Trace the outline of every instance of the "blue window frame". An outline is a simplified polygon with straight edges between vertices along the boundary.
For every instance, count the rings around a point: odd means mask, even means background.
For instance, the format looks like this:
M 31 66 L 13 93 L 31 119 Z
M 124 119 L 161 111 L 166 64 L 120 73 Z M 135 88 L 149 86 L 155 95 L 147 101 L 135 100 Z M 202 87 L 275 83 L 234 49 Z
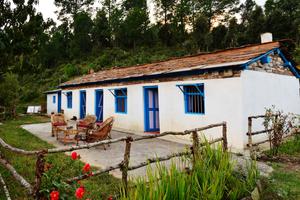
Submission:
M 118 113 L 127 113 L 127 88 L 123 88 L 119 89 L 115 89 L 114 91 L 115 99 L 115 112 Z
M 190 114 L 204 114 L 205 112 L 205 103 L 204 88 L 204 84 L 193 84 L 189 85 L 178 85 L 179 89 L 180 88 L 184 95 L 185 113 Z
M 72 107 L 72 92 L 67 92 L 66 96 L 67 94 L 67 108 L 71 109 Z
M 52 101 L 54 103 L 56 103 L 56 96 L 53 96 Z

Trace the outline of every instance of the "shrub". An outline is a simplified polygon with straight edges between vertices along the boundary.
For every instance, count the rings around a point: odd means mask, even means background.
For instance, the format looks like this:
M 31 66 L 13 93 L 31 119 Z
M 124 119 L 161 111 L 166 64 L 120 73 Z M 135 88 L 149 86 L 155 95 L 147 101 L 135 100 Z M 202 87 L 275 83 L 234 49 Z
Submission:
M 271 107 L 273 108 L 266 109 L 265 117 L 264 120 L 263 124 L 265 128 L 265 130 L 271 130 L 268 133 L 270 141 L 270 147 L 271 153 L 272 155 L 276 155 L 278 154 L 278 150 L 283 141 L 284 137 L 285 136 L 290 133 L 292 129 L 296 127 L 296 123 L 295 123 L 297 118 L 295 115 L 291 114 L 285 114 L 281 111 L 279 110 L 275 110 L 275 106 Z
M 198 150 L 201 156 L 196 161 L 192 170 L 184 171 L 177 166 L 191 166 L 191 158 L 188 157 L 180 161 L 179 165 L 175 165 L 174 161 L 169 169 L 164 165 L 157 163 L 155 171 L 150 166 L 147 171 L 147 178 L 140 178 L 133 182 L 134 186 L 130 188 L 127 195 L 125 193 L 124 187 L 121 192 L 121 199 L 126 200 L 124 199 L 136 200 L 141 199 L 146 200 L 150 200 L 154 199 L 159 200 L 188 199 L 209 199 L 213 200 L 230 199 L 240 199 L 249 194 L 252 189 L 253 189 L 258 176 L 255 163 L 250 163 L 247 169 L 246 176 L 240 172 L 234 171 L 234 164 L 232 164 L 229 153 L 223 152 L 221 145 L 214 149 L 207 143 L 204 148 Z

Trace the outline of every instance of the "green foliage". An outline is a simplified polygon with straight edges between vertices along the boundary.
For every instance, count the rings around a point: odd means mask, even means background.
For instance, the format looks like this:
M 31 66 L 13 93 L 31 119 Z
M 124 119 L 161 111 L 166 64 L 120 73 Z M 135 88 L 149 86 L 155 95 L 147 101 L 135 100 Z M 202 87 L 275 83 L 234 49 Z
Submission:
M 253 0 L 246 0 L 240 7 L 237 0 L 154 0 L 155 19 L 150 21 L 148 4 L 146 0 L 100 0 L 102 6 L 93 13 L 91 7 L 95 0 L 55 0 L 55 4 L 58 10 L 58 18 L 62 21 L 58 26 L 50 19 L 44 20 L 42 14 L 36 11 L 37 0 L 19 1 L 0 0 L 1 15 L 0 20 L 0 79 L 3 79 L 6 72 L 12 72 L 18 75 L 21 88 L 20 100 L 24 104 L 41 102 L 43 91 L 55 88 L 60 83 L 73 77 L 87 72 L 91 68 L 99 70 L 113 66 L 125 66 L 157 61 L 171 57 L 244 45 L 250 43 L 258 43 L 260 34 L 265 31 L 273 32 L 275 39 L 291 38 L 299 44 L 300 40 L 299 36 L 300 24 L 299 1 L 287 0 L 267 0 L 264 13 L 263 8 L 257 6 Z M 235 19 L 235 13 L 240 13 L 241 21 Z M 295 54 L 296 61 L 299 60 L 297 50 Z M 224 19 L 219 18 L 224 15 Z
M 147 179 L 141 178 L 134 182 L 135 186 L 130 188 L 127 197 L 125 194 L 124 190 L 122 190 L 120 199 L 131 199 L 129 200 L 140 199 L 148 200 L 155 199 L 159 200 L 188 199 L 209 199 L 213 200 L 224 199 L 240 199 L 248 195 L 250 191 L 254 188 L 257 178 L 258 178 L 255 163 L 250 163 L 247 171 L 247 175 L 245 176 L 239 172 L 234 171 L 232 162 L 229 154 L 223 152 L 221 146 L 219 146 L 215 149 L 213 148 L 207 143 L 204 148 L 199 149 L 200 156 L 197 160 L 193 169 L 185 171 L 180 170 L 180 168 L 191 166 L 191 157 L 177 162 L 173 162 L 169 168 L 161 164 L 157 163 L 155 170 L 149 167 L 147 171 Z
M 30 150 L 37 150 L 49 148 L 53 148 L 53 146 L 33 135 L 19 126 L 26 124 L 50 122 L 49 118 L 38 116 L 27 116 L 25 117 L 19 117 L 18 119 L 5 121 L 3 125 L 0 126 L 0 137 L 6 142 L 15 147 Z M 67 194 L 71 194 L 66 199 L 75 199 L 74 195 L 75 191 L 73 187 L 78 185 L 74 184 L 71 188 L 66 186 L 62 181 L 73 176 L 79 175 L 82 171 L 83 162 L 77 161 L 72 161 L 69 156 L 68 156 L 63 153 L 58 154 L 51 154 L 46 157 L 46 162 L 52 166 L 48 171 L 47 175 L 43 179 L 43 188 L 46 195 L 49 189 L 50 190 L 56 187 L 65 190 L 69 190 Z M 107 199 L 107 197 L 118 192 L 121 182 L 120 180 L 115 178 L 108 174 L 103 174 L 103 175 L 92 177 L 90 179 L 81 181 L 87 192 L 84 198 L 97 199 Z M 0 151 L 4 155 L 20 174 L 24 177 L 33 185 L 35 180 L 34 181 L 36 157 L 32 156 L 23 156 L 6 150 L 0 147 Z M 30 199 L 27 194 L 27 191 L 12 177 L 11 173 L 1 166 L 0 167 L 0 172 L 8 186 L 12 199 L 20 199 L 25 200 Z M 5 199 L 2 195 L 0 191 L 0 199 Z M 51 176 L 51 179 L 46 179 Z
M 3 81 L 1 81 L 0 86 L 0 105 L 6 107 L 6 111 L 7 111 L 13 115 L 15 116 L 16 107 L 19 101 L 20 87 L 17 75 L 15 74 L 10 73 L 6 73 L 3 78 Z
M 263 123 L 265 130 L 272 130 L 267 132 L 270 140 L 270 151 L 273 156 L 274 156 L 278 155 L 280 146 L 281 146 L 284 140 L 284 137 L 288 134 L 290 134 L 293 128 L 298 128 L 299 124 L 297 124 L 297 118 L 299 121 L 299 116 L 296 116 L 292 114 L 285 114 L 281 111 L 275 109 L 275 106 L 271 108 L 266 109 L 265 117 Z
M 300 171 L 299 173 L 300 166 L 296 164 L 287 163 L 285 164 L 279 164 L 273 163 L 274 173 L 273 171 L 272 175 L 268 178 L 263 179 L 262 184 L 263 188 L 261 196 L 261 199 L 268 200 L 296 200 L 300 199 Z

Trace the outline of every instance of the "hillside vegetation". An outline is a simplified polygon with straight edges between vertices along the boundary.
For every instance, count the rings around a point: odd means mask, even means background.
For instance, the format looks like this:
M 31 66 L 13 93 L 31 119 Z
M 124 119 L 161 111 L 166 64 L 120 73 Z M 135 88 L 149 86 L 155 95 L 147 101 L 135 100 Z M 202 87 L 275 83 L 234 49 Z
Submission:
M 260 7 L 252 0 L 247 0 L 242 4 L 237 0 L 228 0 L 224 1 L 214 0 L 153 0 L 149 1 L 143 0 L 100 0 L 101 8 L 92 9 L 92 4 L 99 1 L 93 0 L 55 0 L 59 25 L 52 19 L 44 19 L 42 14 L 36 11 L 38 0 L 0 0 L 0 105 L 15 113 L 17 105 L 22 112 L 22 106 L 31 103 L 42 104 L 45 98 L 43 94 L 45 90 L 53 89 L 60 83 L 79 75 L 86 74 L 91 67 L 96 71 L 115 66 L 126 66 L 162 60 L 172 57 L 222 49 L 260 42 L 260 34 L 264 32 L 272 32 L 275 40 L 287 38 L 292 39 L 296 45 L 300 43 L 300 2 L 292 0 L 267 0 L 264 7 Z M 154 4 L 155 15 L 150 17 L 149 3 Z M 295 60 L 299 60 L 299 48 L 295 53 Z

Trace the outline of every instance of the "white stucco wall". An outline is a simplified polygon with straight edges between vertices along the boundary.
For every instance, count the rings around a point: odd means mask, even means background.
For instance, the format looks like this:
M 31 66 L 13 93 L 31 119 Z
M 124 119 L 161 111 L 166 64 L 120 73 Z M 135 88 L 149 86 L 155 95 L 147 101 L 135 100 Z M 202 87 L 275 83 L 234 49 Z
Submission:
M 242 110 L 240 78 L 229 78 L 225 79 L 218 79 L 204 80 L 167 82 L 151 84 L 142 84 L 114 87 L 105 87 L 89 88 L 85 89 L 87 93 L 87 114 L 95 114 L 95 89 L 103 89 L 104 99 L 104 119 L 110 116 L 115 116 L 115 121 L 114 128 L 124 130 L 135 132 L 144 132 L 144 95 L 143 86 L 158 86 L 160 117 L 160 132 L 171 131 L 181 131 L 224 121 L 228 121 L 228 132 L 233 133 L 228 136 L 229 143 L 239 147 L 243 146 L 242 142 L 243 138 L 239 133 L 242 129 L 241 124 L 241 110 Z M 188 84 L 191 83 L 204 83 L 205 93 L 205 115 L 186 114 L 184 110 L 184 101 L 183 92 L 175 85 L 182 84 Z M 121 88 L 127 87 L 127 114 L 115 113 L 115 98 L 108 89 Z M 79 117 L 79 90 L 72 90 L 73 94 L 73 105 L 72 109 L 68 109 L 66 103 L 67 99 L 66 95 L 62 95 L 62 107 L 67 118 L 74 116 Z M 221 128 L 216 128 L 206 133 L 208 137 L 221 137 Z M 190 140 L 190 137 L 185 137 L 186 142 Z M 63 94 L 69 91 L 64 89 Z
M 58 97 L 57 93 L 50 93 L 52 94 L 47 94 L 47 113 L 49 116 L 52 112 L 57 113 L 57 110 L 58 106 L 57 108 Z M 54 95 L 56 100 L 54 104 L 53 101 L 53 97 Z
M 246 145 L 247 141 L 246 133 L 247 131 L 247 117 L 251 115 L 263 114 L 266 107 L 273 105 L 288 112 L 300 113 L 299 81 L 294 77 L 263 72 L 251 71 L 247 70 L 242 72 L 241 77 L 220 79 L 167 82 L 123 86 L 109 87 L 98 87 L 85 89 L 87 96 L 87 114 L 95 114 L 95 89 L 102 89 L 104 97 L 104 106 L 103 115 L 104 119 L 110 116 L 115 116 L 115 121 L 114 128 L 143 134 L 144 130 L 144 95 L 143 86 L 158 86 L 160 117 L 160 132 L 171 131 L 181 131 L 224 121 L 228 122 L 228 141 L 233 150 L 241 149 Z M 182 93 L 177 84 L 204 83 L 205 97 L 205 115 L 186 114 L 184 108 L 184 98 Z M 113 89 L 115 88 L 127 88 L 127 114 L 115 113 L 115 98 L 108 89 Z M 67 98 L 64 94 L 71 90 L 62 90 L 62 107 L 67 118 L 74 116 L 79 117 L 79 89 L 73 90 L 73 105 L 71 109 L 67 108 Z M 204 133 L 209 137 L 221 137 L 221 128 L 216 128 Z M 261 122 L 257 121 L 253 128 L 253 131 L 260 128 Z M 190 140 L 188 136 L 180 139 L 185 142 Z M 53 100 L 50 98 L 50 105 Z
M 247 116 L 260 115 L 265 113 L 265 108 L 271 108 L 273 104 L 276 108 L 276 109 L 284 111 L 286 113 L 291 113 L 300 114 L 300 105 L 299 84 L 299 80 L 293 76 L 282 75 L 271 73 L 254 71 L 248 70 L 243 71 L 241 76 L 243 88 L 243 107 L 243 126 L 244 143 L 247 144 L 247 139 L 246 132 L 248 131 L 247 126 Z M 253 119 L 253 131 L 257 131 L 265 129 L 262 125 L 263 119 L 257 120 Z M 268 137 L 265 135 L 262 135 L 253 137 L 254 141 L 260 141 Z

